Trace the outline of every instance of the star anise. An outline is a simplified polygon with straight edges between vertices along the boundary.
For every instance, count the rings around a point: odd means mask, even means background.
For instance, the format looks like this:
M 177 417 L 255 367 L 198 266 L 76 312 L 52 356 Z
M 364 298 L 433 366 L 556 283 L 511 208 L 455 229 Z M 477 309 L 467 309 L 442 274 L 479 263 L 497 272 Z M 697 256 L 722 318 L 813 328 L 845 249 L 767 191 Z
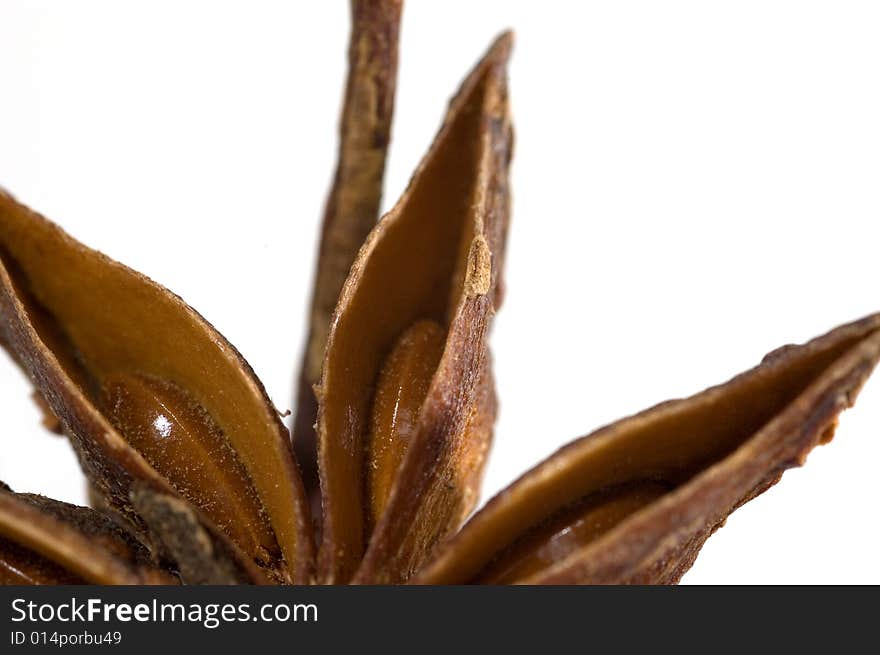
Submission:
M 0 489 L 0 582 L 37 583 L 673 583 L 690 567 L 703 543 L 733 510 L 777 482 L 786 468 L 802 464 L 810 448 L 831 438 L 839 412 L 849 406 L 880 357 L 880 314 L 851 323 L 801 346 L 785 346 L 745 373 L 687 399 L 671 401 L 610 425 L 565 447 L 502 492 L 461 527 L 475 507 L 497 407 L 486 337 L 502 298 L 502 273 L 509 212 L 508 168 L 513 144 L 505 81 L 511 35 L 502 35 L 464 81 L 438 135 L 396 206 L 376 224 L 394 96 L 400 1 L 353 1 L 349 76 L 342 119 L 339 164 L 325 216 L 293 438 L 248 364 L 219 333 L 181 299 L 143 276 L 88 248 L 5 194 L 0 194 L 0 341 L 32 380 L 51 425 L 68 434 L 94 492 L 96 510 Z

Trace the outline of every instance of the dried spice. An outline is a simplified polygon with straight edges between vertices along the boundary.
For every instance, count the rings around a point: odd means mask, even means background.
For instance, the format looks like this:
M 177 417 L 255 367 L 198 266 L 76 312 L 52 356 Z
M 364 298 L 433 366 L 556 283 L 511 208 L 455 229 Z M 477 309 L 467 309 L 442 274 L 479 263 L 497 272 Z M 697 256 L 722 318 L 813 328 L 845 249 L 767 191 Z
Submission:
M 400 201 L 376 224 L 393 103 L 401 2 L 385 0 L 353 1 L 352 28 L 338 167 L 326 209 L 292 439 L 253 372 L 235 348 L 180 298 L 146 278 L 80 243 L 6 194 L 0 192 L 0 342 L 32 380 L 48 426 L 68 434 L 91 486 L 94 510 L 0 489 L 0 581 L 38 584 L 70 582 L 125 583 L 482 583 L 487 584 L 674 583 L 690 567 L 704 541 L 740 505 L 772 486 L 787 468 L 801 464 L 810 448 L 830 440 L 838 414 L 851 404 L 880 357 L 880 315 L 868 317 L 807 343 L 774 351 L 756 368 L 691 398 L 664 403 L 575 441 L 503 491 L 461 527 L 475 507 L 497 410 L 487 334 L 502 297 L 502 274 L 510 208 L 508 174 L 513 142 L 505 75 L 512 37 L 502 34 L 467 77 L 450 104 L 444 123 Z
M 301 465 L 305 487 L 312 499 L 312 510 L 317 515 L 321 511 L 317 464 L 315 423 L 317 419 L 317 403 L 313 388 L 319 382 L 332 314 L 350 269 L 363 242 L 375 225 L 379 215 L 387 148 L 389 144 L 395 93 L 402 0 L 351 1 L 352 24 L 349 49 L 349 69 L 340 124 L 340 139 L 337 168 L 324 214 L 307 336 L 298 382 L 296 417 L 293 434 L 296 455 Z
M 303 582 L 310 578 L 311 539 L 302 536 L 309 519 L 300 480 L 289 446 L 288 434 L 253 372 L 231 345 L 180 299 L 144 277 L 86 247 L 5 194 L 0 194 L 0 305 L 3 339 L 70 435 L 87 476 L 96 489 L 143 539 L 149 534 L 145 513 L 134 510 L 130 495 L 135 484 L 190 501 L 197 510 L 206 529 L 224 543 L 244 570 L 260 567 L 277 580 Z M 228 504 L 229 497 L 238 497 L 238 503 Z
M 511 41 L 506 35 L 499 39 L 465 82 L 450 106 L 444 125 L 400 201 L 368 236 L 344 286 L 332 322 L 318 394 L 319 467 L 324 498 L 323 540 L 319 557 L 320 578 L 329 582 L 347 582 L 363 559 L 361 577 L 406 578 L 424 559 L 431 545 L 457 527 L 473 507 L 494 419 L 495 405 L 486 345 L 488 326 L 493 314 L 507 222 L 507 171 L 509 160 L 510 129 L 504 71 Z M 442 341 L 442 354 L 435 365 L 437 344 L 409 356 L 420 360 L 414 366 L 434 369 L 411 432 L 380 517 L 370 518 L 366 479 L 375 462 L 367 462 L 371 415 L 377 411 L 376 382 L 393 362 L 415 329 L 434 331 L 433 340 Z
M 151 563 L 148 550 L 115 524 L 110 517 L 94 510 L 27 494 L 15 494 L 0 482 L 0 584 L 174 584 L 177 578 Z
M 810 449 L 831 440 L 839 413 L 853 404 L 860 389 L 880 358 L 880 314 L 843 326 L 802 346 L 789 346 L 769 354 L 759 366 L 725 383 L 684 400 L 667 402 L 602 429 L 567 446 L 529 472 L 487 504 L 438 555 L 416 580 L 425 583 L 514 582 L 535 584 L 674 583 L 690 568 L 702 544 L 725 520 L 732 511 L 778 482 L 785 469 L 803 464 Z

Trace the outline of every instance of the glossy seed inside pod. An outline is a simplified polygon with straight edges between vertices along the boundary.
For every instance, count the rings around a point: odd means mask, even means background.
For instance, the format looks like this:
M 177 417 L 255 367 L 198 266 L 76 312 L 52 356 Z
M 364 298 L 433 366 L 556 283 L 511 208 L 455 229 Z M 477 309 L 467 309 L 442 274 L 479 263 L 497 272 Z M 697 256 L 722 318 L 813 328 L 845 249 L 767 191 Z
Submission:
M 409 444 L 416 430 L 420 409 L 428 392 L 432 378 L 442 355 L 445 343 L 445 330 L 434 321 L 424 320 L 415 323 L 401 335 L 384 364 L 379 376 L 373 403 L 370 435 L 368 441 L 368 458 L 369 466 L 367 474 L 372 522 L 374 526 L 378 522 L 386 505 L 394 481 Z
M 102 402 L 108 415 L 129 443 L 144 456 L 151 465 L 171 482 L 179 493 L 199 507 L 242 548 L 257 560 L 267 562 L 277 555 L 277 545 L 265 521 L 261 520 L 262 510 L 247 472 L 215 423 L 205 409 L 180 388 L 168 382 L 144 375 L 120 373 L 105 378 L 102 385 Z
M 72 439 L 87 476 L 107 504 L 140 539 L 162 544 L 186 541 L 167 534 L 168 523 L 151 525 L 132 504 L 134 486 L 165 496 L 181 495 L 198 509 L 192 516 L 219 549 L 238 564 L 238 578 L 258 581 L 260 565 L 274 580 L 304 583 L 311 577 L 312 544 L 306 530 L 308 511 L 289 443 L 289 435 L 264 388 L 244 359 L 212 326 L 178 297 L 152 281 L 74 240 L 53 224 L 0 191 L 0 340 L 31 378 L 58 424 Z M 202 551 L 174 556 L 202 557 Z M 175 438 L 160 437 L 168 430 Z
M 542 571 L 594 541 L 636 511 L 648 505 L 668 492 L 670 486 L 652 481 L 646 481 L 627 485 L 595 494 L 558 514 L 507 549 L 485 571 L 477 581 L 482 584 L 510 584 Z

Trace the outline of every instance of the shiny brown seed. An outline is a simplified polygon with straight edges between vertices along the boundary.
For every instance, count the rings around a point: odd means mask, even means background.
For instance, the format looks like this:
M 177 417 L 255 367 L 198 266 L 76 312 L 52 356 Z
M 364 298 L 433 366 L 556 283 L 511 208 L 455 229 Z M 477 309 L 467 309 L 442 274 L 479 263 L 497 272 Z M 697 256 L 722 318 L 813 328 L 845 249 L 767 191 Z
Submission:
M 367 474 L 373 526 L 381 518 L 402 461 L 417 428 L 420 411 L 445 345 L 445 332 L 435 321 L 418 321 L 401 335 L 386 361 L 380 374 L 374 398 L 370 434 L 368 438 L 368 454 L 369 468 Z
M 213 539 L 230 541 L 221 551 L 239 560 L 243 577 L 255 561 L 269 568 L 268 575 L 282 581 L 307 582 L 311 577 L 313 539 L 306 529 L 309 514 L 287 432 L 261 384 L 238 352 L 199 315 L 175 295 L 141 275 L 80 244 L 49 221 L 0 192 L 0 342 L 12 352 L 71 439 L 91 485 L 143 540 L 159 532 L 133 507 L 130 493 L 137 484 L 171 496 L 182 493 L 132 445 L 138 438 L 120 434 L 109 410 L 116 414 L 116 422 L 139 425 L 144 419 L 146 395 L 160 393 L 175 395 L 167 384 L 172 383 L 185 397 L 168 400 L 171 405 L 192 409 L 187 424 L 210 423 L 218 429 L 195 429 L 195 433 L 218 434 L 227 446 L 200 449 L 207 461 L 186 461 L 180 465 L 210 485 L 219 481 L 221 488 L 192 490 L 189 499 L 206 504 L 193 510 Z M 253 490 L 234 501 L 228 499 L 242 466 Z M 146 392 L 136 376 L 163 382 Z M 138 393 L 122 392 L 128 384 Z M 115 388 L 115 398 L 105 397 Z
M 533 530 L 500 555 L 478 578 L 479 584 L 510 584 L 541 572 L 586 546 L 632 514 L 656 500 L 669 491 L 669 486 L 651 481 L 645 481 L 625 485 L 588 496 L 573 507 L 564 510 Z
M 249 555 L 267 565 L 279 556 L 274 536 L 263 518 L 263 512 L 249 476 L 219 428 L 204 408 L 177 386 L 145 375 L 119 373 L 107 377 L 102 383 L 102 401 L 111 420 L 131 445 L 186 498 L 200 508 Z

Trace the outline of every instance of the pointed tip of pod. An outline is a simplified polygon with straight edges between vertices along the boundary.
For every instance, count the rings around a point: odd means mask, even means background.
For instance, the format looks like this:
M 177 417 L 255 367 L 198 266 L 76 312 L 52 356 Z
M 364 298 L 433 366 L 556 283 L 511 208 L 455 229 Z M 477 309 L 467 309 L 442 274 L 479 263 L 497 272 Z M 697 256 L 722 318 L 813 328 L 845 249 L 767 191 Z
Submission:
M 511 562 L 543 569 L 508 581 L 529 584 L 652 584 L 676 582 L 689 569 L 706 539 L 739 507 L 779 481 L 785 469 L 802 465 L 811 449 L 830 440 L 839 414 L 850 406 L 880 359 L 880 313 L 835 329 L 802 345 L 786 346 L 770 353 L 760 365 L 688 398 L 664 402 L 605 427 L 562 448 L 490 500 L 456 535 L 448 540 L 414 578 L 414 584 L 463 584 L 489 580 Z M 581 518 L 594 520 L 599 506 L 605 530 L 567 548 L 560 545 L 586 525 Z M 655 482 L 667 487 L 666 493 L 652 499 Z M 589 512 L 574 520 L 566 511 L 580 511 L 578 503 Z M 635 502 L 616 503 L 621 494 Z
M 506 29 L 497 36 L 490 47 L 487 56 L 504 61 L 509 58 L 515 42 L 515 32 L 511 29 Z
M 475 70 L 490 68 L 494 68 L 497 74 L 503 77 L 506 76 L 510 59 L 515 43 L 514 31 L 508 29 L 500 33 L 493 41 L 475 68 Z

